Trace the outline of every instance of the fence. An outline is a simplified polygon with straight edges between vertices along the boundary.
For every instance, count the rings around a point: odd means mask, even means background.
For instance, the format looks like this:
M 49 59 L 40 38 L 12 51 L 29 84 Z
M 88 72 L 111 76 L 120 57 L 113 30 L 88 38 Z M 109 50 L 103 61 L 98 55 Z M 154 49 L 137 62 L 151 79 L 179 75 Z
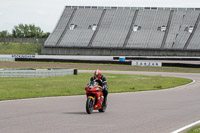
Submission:
M 9 43 L 39 43 L 44 44 L 44 43 L 46 39 L 47 38 L 0 38 L 0 42 Z
M 36 70 L 30 69 L 31 70 L 25 69 L 0 69 L 0 77 L 43 77 L 56 76 L 73 75 L 77 75 L 77 69 L 34 69 Z
M 0 57 L 0 61 L 15 61 L 15 58 L 9 57 Z

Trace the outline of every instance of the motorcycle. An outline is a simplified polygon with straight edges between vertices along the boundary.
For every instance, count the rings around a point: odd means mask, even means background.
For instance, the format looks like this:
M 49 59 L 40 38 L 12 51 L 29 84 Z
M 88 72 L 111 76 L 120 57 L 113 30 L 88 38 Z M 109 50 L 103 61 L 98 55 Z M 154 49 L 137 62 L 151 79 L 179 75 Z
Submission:
M 98 110 L 100 112 L 105 112 L 107 106 L 103 104 L 104 98 L 102 91 L 102 87 L 95 81 L 90 81 L 90 82 L 85 88 L 87 100 L 86 103 L 86 111 L 89 115 L 90 114 L 94 111 L 92 110 Z

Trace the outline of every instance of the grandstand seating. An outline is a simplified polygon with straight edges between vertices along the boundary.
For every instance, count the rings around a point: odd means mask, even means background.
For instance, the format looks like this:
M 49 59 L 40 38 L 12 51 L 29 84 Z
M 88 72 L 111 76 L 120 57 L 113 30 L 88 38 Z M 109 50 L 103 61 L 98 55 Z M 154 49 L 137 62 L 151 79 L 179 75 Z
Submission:
M 94 40 L 92 45 L 93 47 L 97 46 L 110 47 L 122 47 L 127 34 L 130 27 L 131 22 L 134 14 L 134 11 L 132 10 L 125 10 L 107 9 L 101 24 L 97 35 Z
M 181 25 L 183 21 L 183 17 L 185 13 L 185 11 L 174 11 L 173 16 L 171 21 L 171 25 L 169 31 L 166 41 L 164 48 L 169 49 L 173 48 L 173 46 L 175 42 L 177 35 L 178 32 L 180 28 L 180 24 Z
M 200 50 L 200 27 L 199 25 L 200 13 L 199 9 L 191 8 L 185 8 L 181 9 L 177 8 L 155 8 L 119 7 L 69 7 L 71 6 L 65 8 L 61 17 L 54 30 L 50 35 L 43 46 L 48 47 L 79 47 L 90 48 L 88 47 L 97 48 L 113 48 L 140 49 L 181 50 Z M 137 25 L 139 27 L 137 31 L 133 31 L 133 25 Z M 194 27 L 192 33 L 187 30 L 190 26 Z M 69 29 L 71 24 L 75 24 L 75 28 L 73 30 Z M 97 26 L 96 30 L 92 30 L 93 25 Z M 161 31 L 162 27 L 166 27 L 166 31 Z
M 164 25 L 166 26 L 170 11 L 165 11 L 151 10 L 153 11 L 146 10 L 142 10 L 141 12 L 140 10 L 135 23 L 136 24 L 140 26 L 141 26 L 141 31 L 136 32 L 132 32 L 132 34 L 130 38 L 128 43 L 128 47 L 141 48 L 160 48 L 164 34 L 164 32 L 158 31 L 158 27 L 160 27 Z
M 69 8 L 65 8 L 65 9 L 55 29 L 54 30 L 50 35 L 45 42 L 45 44 L 43 45 L 48 46 L 55 46 L 57 43 L 60 37 L 65 29 L 66 26 L 72 14 L 73 10 L 74 9 Z
M 172 48 L 175 49 L 184 49 L 182 48 L 186 45 L 185 44 L 187 41 L 191 33 L 190 33 L 184 29 L 186 29 L 186 27 L 193 26 L 194 26 L 196 21 L 198 17 L 199 11 L 186 11 L 183 18 L 182 23 L 180 26 L 179 24 L 180 28 L 178 32 L 177 31 L 177 36 L 174 44 Z
M 188 49 L 200 49 L 200 27 L 199 20 L 200 22 L 199 18 L 200 20 L 200 14 L 197 15 L 199 15 L 198 18 L 198 22 L 196 22 L 196 26 L 198 27 L 194 27 L 196 31 L 191 40 L 187 48 Z
M 62 40 L 59 45 L 60 46 L 87 46 L 94 32 L 93 30 L 89 29 L 89 26 L 95 24 L 97 24 L 103 11 L 102 9 L 93 9 L 91 12 L 91 9 L 81 9 L 77 10 L 71 22 L 71 24 L 74 24 L 78 26 L 73 30 L 67 30 Z

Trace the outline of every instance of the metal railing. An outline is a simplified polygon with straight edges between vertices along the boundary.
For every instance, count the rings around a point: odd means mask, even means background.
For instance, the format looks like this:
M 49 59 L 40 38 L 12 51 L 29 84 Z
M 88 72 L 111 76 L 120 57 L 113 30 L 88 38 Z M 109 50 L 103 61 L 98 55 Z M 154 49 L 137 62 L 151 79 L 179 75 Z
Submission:
M 30 69 L 0 69 L 0 77 L 41 77 L 58 76 L 71 75 L 75 75 L 77 74 L 77 70 L 75 69 L 34 69 L 36 70 Z
M 0 57 L 0 61 L 15 61 L 15 58 L 9 57 Z

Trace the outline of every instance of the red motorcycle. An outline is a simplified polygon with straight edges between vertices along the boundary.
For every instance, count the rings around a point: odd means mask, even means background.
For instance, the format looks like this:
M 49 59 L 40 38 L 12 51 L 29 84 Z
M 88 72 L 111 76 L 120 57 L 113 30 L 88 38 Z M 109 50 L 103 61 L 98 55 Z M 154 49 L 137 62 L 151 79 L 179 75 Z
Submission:
M 87 99 L 86 104 L 86 111 L 89 115 L 90 114 L 94 111 L 92 110 L 98 110 L 100 112 L 105 112 L 106 108 L 106 105 L 103 105 L 104 98 L 101 87 L 96 81 L 92 81 L 85 87 Z

